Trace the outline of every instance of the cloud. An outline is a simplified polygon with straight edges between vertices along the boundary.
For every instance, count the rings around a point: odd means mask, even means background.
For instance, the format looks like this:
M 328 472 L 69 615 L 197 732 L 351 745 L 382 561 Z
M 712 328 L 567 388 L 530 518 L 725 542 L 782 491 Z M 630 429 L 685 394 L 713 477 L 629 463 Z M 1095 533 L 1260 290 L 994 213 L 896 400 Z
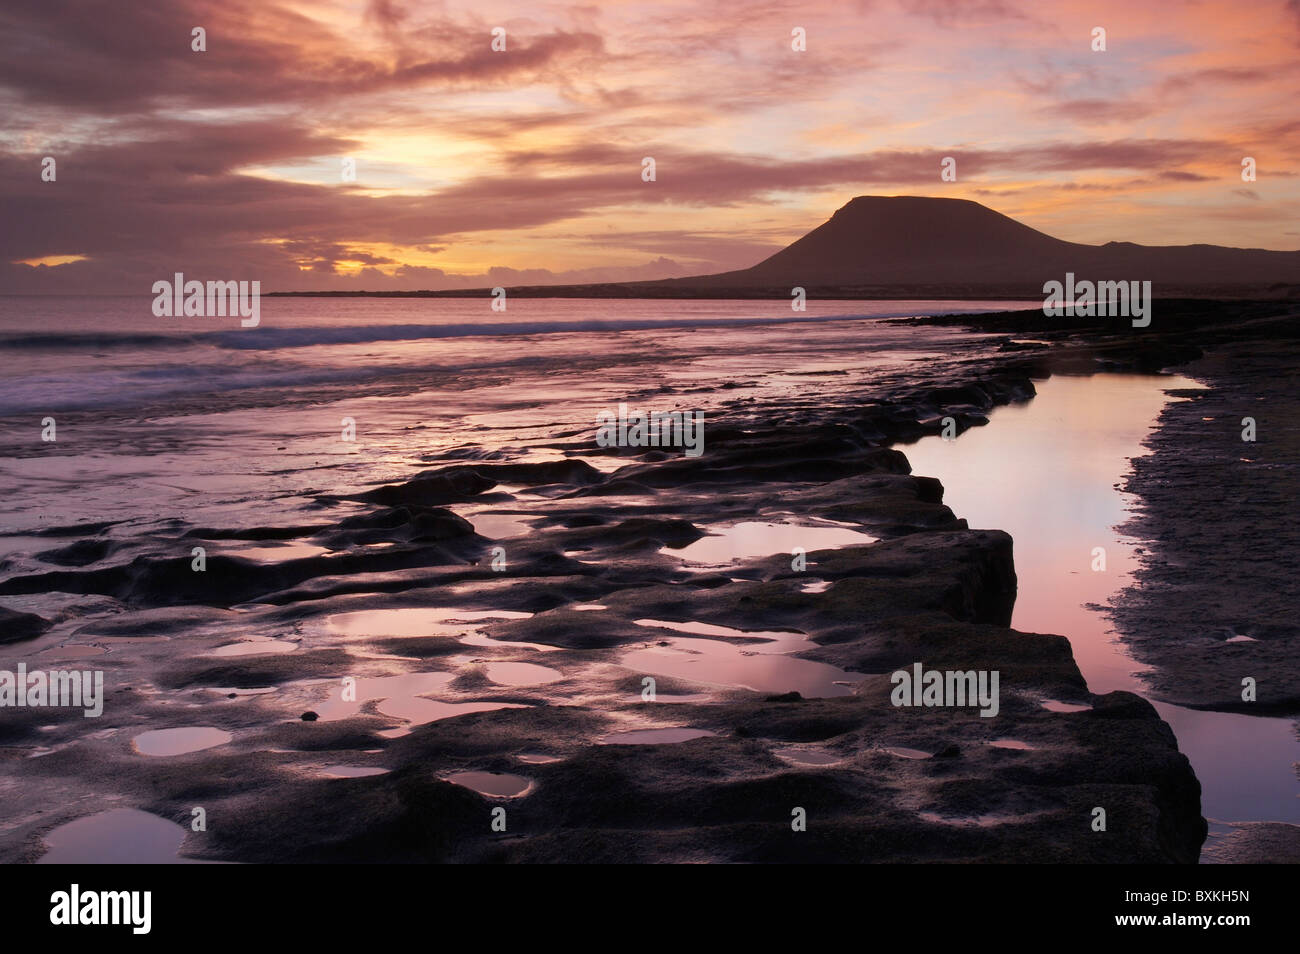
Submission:
M 1293 114 L 1299 78 L 1290 28 L 1300 22 L 1300 0 L 1260 10 L 1250 23 L 1229 0 L 1205 0 L 1173 16 L 1134 3 L 1114 6 L 1111 53 L 1057 53 L 1074 20 L 1091 27 L 1095 5 L 1067 0 L 1049 23 L 1031 0 L 882 0 L 853 4 L 656 0 L 655 5 L 554 4 L 526 9 L 505 0 L 420 4 L 389 0 L 171 0 L 166 4 L 8 0 L 0 9 L 0 211 L 0 263 L 84 255 L 66 266 L 0 266 L 0 291 L 35 284 L 88 291 L 134 289 L 174 270 L 264 280 L 266 287 L 348 287 L 348 282 L 483 282 L 495 268 L 561 281 L 744 268 L 797 237 L 857 193 L 977 196 L 1034 224 L 1098 229 L 1096 199 L 1107 197 L 1108 232 L 1138 241 L 1180 230 L 1180 240 L 1282 245 L 1278 212 L 1300 202 L 1300 124 Z M 1227 196 L 1242 155 L 1256 156 L 1266 197 L 1248 203 Z M 40 181 L 40 159 L 48 154 L 59 164 L 57 182 Z M 959 182 L 940 182 L 939 160 L 957 158 Z M 341 181 L 339 159 L 357 157 L 359 182 Z M 491 51 L 490 29 L 507 27 L 508 52 Z M 805 53 L 789 48 L 795 24 L 809 30 Z M 656 158 L 657 182 L 641 181 L 641 158 Z M 207 30 L 207 52 L 191 51 L 190 30 Z
M 492 52 L 488 28 L 451 18 L 425 22 L 405 33 L 394 29 L 406 19 L 393 4 L 372 4 L 368 13 L 398 45 L 381 50 L 363 47 L 326 25 L 283 6 L 247 0 L 171 0 L 166 3 L 121 3 L 114 0 L 83 0 L 71 17 L 63 5 L 42 0 L 8 0 L 0 9 L 0 84 L 22 104 L 57 106 L 109 115 L 180 107 L 198 109 L 331 101 L 378 92 L 420 88 L 435 83 L 488 88 L 529 80 L 569 62 L 601 55 L 604 40 L 595 34 L 559 30 L 514 36 L 507 53 Z M 206 31 L 206 51 L 191 49 L 191 30 L 198 25 Z
M 1097 124 L 1135 121 L 1150 115 L 1157 110 L 1153 106 L 1137 102 L 1102 99 L 1078 99 L 1064 101 L 1039 108 L 1040 114 L 1055 117 L 1063 116 L 1084 124 Z

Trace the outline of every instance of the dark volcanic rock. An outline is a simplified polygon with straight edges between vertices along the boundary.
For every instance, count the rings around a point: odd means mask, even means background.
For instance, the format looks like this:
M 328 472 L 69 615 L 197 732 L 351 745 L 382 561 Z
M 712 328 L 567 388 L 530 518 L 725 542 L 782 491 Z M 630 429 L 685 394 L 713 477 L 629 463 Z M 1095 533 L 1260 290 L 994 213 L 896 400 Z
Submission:
M 383 486 L 354 496 L 350 499 L 376 503 L 391 507 L 406 505 L 430 506 L 469 500 L 495 486 L 496 481 L 481 475 L 474 470 L 456 466 L 447 470 L 426 472 L 400 484 Z
M 345 518 L 339 524 L 339 532 L 327 535 L 323 540 L 330 548 L 343 549 L 352 544 L 364 544 L 387 541 L 406 542 L 429 542 L 468 537 L 474 532 L 470 522 L 451 511 L 442 508 L 408 505 L 383 509 L 369 514 Z
M 63 566 L 84 566 L 102 560 L 114 552 L 117 546 L 114 542 L 106 539 L 83 539 L 63 547 L 37 554 L 38 558 L 48 563 Z
M 656 464 L 631 465 L 616 472 L 613 479 L 634 481 L 653 488 L 663 488 L 702 484 L 776 481 L 787 482 L 820 482 L 868 473 L 907 473 L 909 468 L 905 457 L 898 451 L 884 448 L 859 452 L 854 456 L 835 458 L 792 456 L 780 457 L 780 448 L 747 448 L 734 452 L 723 450 L 695 458 L 683 457 Z
M 35 614 L 15 611 L 0 606 L 0 644 L 14 643 L 37 638 L 49 629 L 51 624 L 43 618 Z
M 439 505 L 470 500 L 503 482 L 534 486 L 561 484 L 586 486 L 602 482 L 605 478 L 601 472 L 585 461 L 572 459 L 554 461 L 506 463 L 483 463 L 456 465 L 423 472 L 400 484 L 383 486 L 349 498 L 395 507 L 403 505 Z

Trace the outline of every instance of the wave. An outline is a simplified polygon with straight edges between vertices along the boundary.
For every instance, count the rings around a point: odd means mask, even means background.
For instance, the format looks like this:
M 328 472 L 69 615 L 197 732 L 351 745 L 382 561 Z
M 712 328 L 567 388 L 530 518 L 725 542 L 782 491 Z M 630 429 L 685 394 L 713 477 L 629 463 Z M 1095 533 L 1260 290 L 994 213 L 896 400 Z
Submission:
M 13 381 L 0 396 L 0 417 L 45 412 L 54 407 L 64 412 L 151 405 L 183 398 L 202 403 L 215 395 L 267 389 L 282 392 L 308 387 L 363 383 L 381 376 L 383 372 L 373 369 L 260 370 L 183 366 L 170 366 L 165 368 L 98 371 L 83 370 L 69 376 L 33 376 Z
M 586 333 L 617 333 L 626 331 L 747 326 L 775 324 L 865 320 L 881 317 L 907 317 L 915 312 L 894 315 L 872 315 L 854 314 L 814 316 L 731 318 L 642 318 L 607 320 L 575 320 L 479 323 L 361 325 L 344 327 L 316 326 L 289 328 L 268 327 L 215 333 L 216 343 L 225 348 L 247 350 L 291 348 L 321 345 L 367 343 L 384 341 Z
M 683 316 L 667 318 L 586 319 L 482 323 L 478 322 L 327 325 L 277 327 L 265 324 L 255 328 L 175 334 L 127 333 L 75 333 L 0 334 L 0 350 L 36 349 L 67 350 L 126 348 L 178 348 L 206 345 L 232 350 L 271 350 L 390 341 L 594 333 L 615 333 L 649 330 L 763 326 L 786 324 L 817 324 L 996 310 L 983 305 L 956 303 L 957 307 L 916 309 L 886 312 L 750 317 L 715 317 Z
M 698 317 L 527 321 L 491 323 L 466 322 L 437 324 L 421 323 L 299 326 L 287 327 L 262 326 L 253 328 L 179 334 L 74 332 L 70 333 L 0 334 L 0 350 L 104 350 L 114 348 L 176 348 L 207 344 L 234 350 L 271 350 L 328 345 L 358 344 L 384 341 L 523 336 L 546 334 L 603 333 L 671 328 L 723 327 L 801 322 L 845 321 L 887 316 L 850 314 L 812 317 Z
M 450 381 L 465 373 L 520 373 L 549 363 L 547 357 L 536 355 L 490 356 L 481 360 L 397 366 L 309 366 L 290 361 L 271 363 L 266 359 L 229 357 L 223 362 L 164 364 L 148 367 L 115 368 L 99 364 L 70 368 L 67 372 L 9 375 L 0 394 L 0 418 L 58 410 L 85 411 L 172 403 L 178 414 L 185 403 L 203 405 L 218 395 L 266 391 L 265 403 L 279 403 L 291 392 L 314 388 L 326 390 L 340 387 L 377 385 L 394 378 L 420 379 L 427 384 L 436 380 Z
M 106 350 L 114 348 L 133 348 L 140 349 L 190 346 L 202 338 L 202 334 L 172 335 L 148 333 L 100 333 L 74 332 L 70 333 L 10 333 L 0 334 L 0 350 Z

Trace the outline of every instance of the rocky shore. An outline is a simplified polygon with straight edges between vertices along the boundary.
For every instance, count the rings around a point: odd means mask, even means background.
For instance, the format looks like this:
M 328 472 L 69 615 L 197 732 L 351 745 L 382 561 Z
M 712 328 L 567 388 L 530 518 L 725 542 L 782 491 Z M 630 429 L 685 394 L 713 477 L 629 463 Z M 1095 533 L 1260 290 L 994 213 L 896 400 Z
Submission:
M 175 525 L 175 544 L 224 540 L 318 543 L 343 552 L 266 562 L 215 554 L 198 575 L 187 557 L 137 555 L 117 564 L 96 536 L 49 528 L 51 572 L 12 573 L 0 582 L 0 599 L 19 612 L 24 594 L 69 593 L 67 618 L 21 621 L 26 639 L 6 645 L 5 664 L 54 665 L 69 644 L 115 650 L 92 660 L 107 672 L 108 704 L 95 724 L 56 710 L 9 710 L 0 724 L 4 787 L 25 796 L 0 805 L 0 859 L 36 860 L 51 828 L 81 815 L 129 803 L 187 826 L 196 806 L 205 809 L 207 830 L 187 834 L 183 855 L 227 861 L 443 861 L 1194 862 L 1205 836 L 1197 780 L 1153 706 L 1131 693 L 1090 694 L 1062 636 L 1020 633 L 1007 627 L 1016 588 L 1012 539 L 998 531 L 972 531 L 944 505 L 938 481 L 913 474 L 895 442 L 985 423 L 993 406 L 1029 399 L 1042 376 L 1124 366 L 1152 370 L 1198 353 L 1181 335 L 1107 338 L 1058 327 L 1021 341 L 1020 317 L 983 318 L 985 328 L 1010 332 L 999 351 L 962 363 L 959 376 L 913 381 L 842 407 L 758 406 L 739 396 L 724 419 L 711 421 L 703 457 L 597 448 L 591 433 L 556 435 L 549 460 L 441 459 L 409 479 L 318 498 L 322 520 L 253 529 Z M 1000 707 L 991 719 L 970 706 L 895 706 L 890 674 L 920 663 L 928 670 L 999 672 Z M 747 523 L 782 526 L 793 552 L 715 565 L 689 558 L 690 547 Z M 230 735 L 226 742 L 162 758 L 141 757 L 136 740 L 144 730 L 201 725 Z M 820 533 L 858 534 L 859 539 L 825 548 Z M 69 622 L 96 604 L 114 610 L 88 622 Z M 269 640 L 245 652 L 249 632 Z

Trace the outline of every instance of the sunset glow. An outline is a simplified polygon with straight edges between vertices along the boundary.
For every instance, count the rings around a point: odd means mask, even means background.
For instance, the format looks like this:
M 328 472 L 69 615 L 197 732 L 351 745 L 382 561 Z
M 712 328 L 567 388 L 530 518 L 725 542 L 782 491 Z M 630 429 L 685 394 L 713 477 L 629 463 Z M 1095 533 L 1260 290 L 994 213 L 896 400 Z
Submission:
M 506 283 L 650 279 L 747 267 L 809 230 L 855 194 L 912 194 L 971 198 L 1059 238 L 1086 243 L 1215 244 L 1274 249 L 1300 248 L 1300 184 L 1297 179 L 1300 9 L 1294 2 L 1063 2 L 1047 13 L 1028 0 L 970 3 L 916 0 L 813 4 L 431 4 L 310 0 L 273 4 L 188 0 L 164 5 L 114 5 L 112 16 L 76 18 L 47 3 L 10 3 L 0 15 L 4 215 L 0 291 L 132 291 L 185 255 L 191 269 L 259 278 L 271 289 L 441 288 Z M 957 159 L 958 181 L 941 182 L 938 165 L 945 155 Z M 1241 181 L 1244 156 L 1257 160 L 1258 181 Z M 641 160 L 656 158 L 656 182 L 641 181 Z M 1107 30 L 1106 52 L 1089 48 L 1095 26 Z M 41 181 L 41 162 L 56 159 L 57 181 Z M 206 30 L 206 51 L 190 49 L 195 26 Z M 491 30 L 505 28 L 506 50 L 493 51 Z M 792 50 L 794 29 L 806 31 L 807 51 Z M 355 160 L 355 182 L 340 174 L 344 158 Z

